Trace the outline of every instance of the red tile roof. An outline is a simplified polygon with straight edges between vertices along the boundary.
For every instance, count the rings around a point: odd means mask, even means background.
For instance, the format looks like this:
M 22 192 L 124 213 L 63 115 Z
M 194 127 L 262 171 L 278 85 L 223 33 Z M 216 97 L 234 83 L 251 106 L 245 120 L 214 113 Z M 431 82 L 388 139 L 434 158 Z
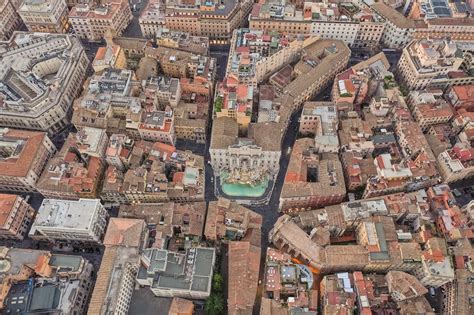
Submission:
M 34 161 L 43 142 L 44 137 L 46 137 L 46 133 L 9 129 L 7 133 L 4 134 L 4 138 L 9 139 L 19 139 L 26 141 L 21 152 L 18 157 L 3 159 L 0 163 L 0 176 L 23 177 L 27 175 Z
M 455 259 L 456 269 L 465 269 L 464 258 L 463 256 L 455 256 Z
M 9 217 L 16 200 L 18 196 L 10 194 L 0 194 L 0 225 L 3 226 L 6 222 Z
M 183 182 L 184 174 L 184 172 L 176 172 L 175 174 L 174 172 L 173 178 L 173 182 L 175 183 L 179 183 Z

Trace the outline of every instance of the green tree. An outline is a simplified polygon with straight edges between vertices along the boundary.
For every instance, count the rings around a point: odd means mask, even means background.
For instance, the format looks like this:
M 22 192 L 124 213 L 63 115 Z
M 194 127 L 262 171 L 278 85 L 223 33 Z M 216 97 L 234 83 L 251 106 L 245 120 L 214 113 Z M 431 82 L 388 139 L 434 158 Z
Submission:
M 223 103 L 223 99 L 222 96 L 217 96 L 216 100 L 215 101 L 214 108 L 215 106 L 215 112 L 221 112 Z
M 364 185 L 354 190 L 353 192 L 355 195 L 355 197 L 358 201 L 358 199 L 362 199 L 362 197 L 366 187 L 366 185 Z
M 402 94 L 402 96 L 407 97 L 409 93 L 409 90 L 404 86 L 400 86 L 400 91 Z
M 212 290 L 215 292 L 223 292 L 223 288 L 224 280 L 222 275 L 218 273 L 215 273 L 213 277 L 213 279 Z
M 224 302 L 222 295 L 216 294 L 211 294 L 211 295 L 206 301 L 205 310 L 207 315 L 219 315 L 224 314 L 225 307 Z

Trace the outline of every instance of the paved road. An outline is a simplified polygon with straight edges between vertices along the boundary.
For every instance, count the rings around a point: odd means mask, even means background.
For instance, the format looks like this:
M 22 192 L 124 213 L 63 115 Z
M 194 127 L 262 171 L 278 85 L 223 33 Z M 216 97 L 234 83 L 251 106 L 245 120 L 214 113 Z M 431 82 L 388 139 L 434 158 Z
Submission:
M 389 62 L 392 67 L 393 68 L 398 62 L 401 56 L 402 52 L 400 51 L 392 51 L 390 52 L 384 52 Z
M 138 19 L 141 13 L 146 6 L 148 2 L 148 0 L 130 0 L 129 2 L 132 9 L 133 20 L 132 18 L 132 20 L 122 35 L 124 37 L 139 38 L 143 38 Z M 136 11 L 133 11 L 133 5 L 136 5 Z
M 40 207 L 44 199 L 43 195 L 40 193 L 29 193 L 27 194 L 19 194 L 24 198 L 26 199 L 31 206 L 31 207 L 37 211 Z
M 209 149 L 211 137 L 212 123 L 212 118 L 209 118 L 208 120 L 206 141 L 204 153 L 205 181 L 205 201 L 207 202 L 212 201 L 217 199 L 214 193 L 214 175 L 213 170 L 211 166 L 208 162 L 210 161 L 210 156 Z M 209 108 L 209 116 L 207 117 L 212 117 L 212 104 Z
M 470 200 L 474 200 L 474 178 L 466 178 L 468 179 L 463 179 L 463 180 L 449 185 L 452 190 L 456 189 L 456 194 L 454 194 L 457 204 L 461 207 L 465 206 L 466 205 L 472 201 Z
M 188 150 L 192 151 L 192 153 L 199 155 L 204 155 L 205 148 L 205 144 L 200 144 L 193 141 L 189 141 L 181 139 L 176 140 L 176 145 L 175 145 L 178 150 L 184 150 L 182 151 Z
M 230 46 L 211 46 L 210 49 L 210 56 L 217 59 L 217 80 L 221 81 L 224 79 L 225 75 L 228 58 Z
M 442 308 L 443 295 L 442 288 L 439 288 L 435 289 L 435 295 L 433 296 L 428 292 L 425 296 L 428 301 L 436 314 L 441 314 Z
M 90 42 L 85 40 L 81 40 L 83 46 L 86 51 L 86 54 L 91 62 L 93 61 L 99 47 L 105 47 L 106 45 L 105 40 L 103 40 L 99 42 Z
M 369 51 L 363 50 L 358 50 L 352 49 L 351 51 L 351 55 L 349 63 L 349 66 L 352 66 L 362 61 L 366 60 L 372 56 L 377 53 L 379 53 L 379 51 L 367 52 Z M 393 71 L 393 68 L 398 62 L 402 53 L 403 52 L 399 50 L 396 50 L 392 51 L 385 51 L 384 53 L 391 66 Z

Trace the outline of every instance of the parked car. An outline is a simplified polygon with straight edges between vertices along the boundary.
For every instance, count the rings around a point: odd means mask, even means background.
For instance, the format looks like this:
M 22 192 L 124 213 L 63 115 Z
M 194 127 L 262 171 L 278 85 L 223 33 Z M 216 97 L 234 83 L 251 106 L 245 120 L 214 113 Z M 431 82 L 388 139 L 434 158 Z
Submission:
M 435 297 L 436 293 L 435 289 L 432 287 L 429 288 L 429 293 L 431 297 Z

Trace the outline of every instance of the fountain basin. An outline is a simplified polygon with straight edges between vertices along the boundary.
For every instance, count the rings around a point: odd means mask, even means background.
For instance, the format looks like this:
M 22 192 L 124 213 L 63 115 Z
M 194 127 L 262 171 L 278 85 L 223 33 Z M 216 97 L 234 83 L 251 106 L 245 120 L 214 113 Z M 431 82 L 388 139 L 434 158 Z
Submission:
M 268 185 L 269 181 L 267 177 L 266 177 L 256 185 L 245 184 L 239 183 L 227 183 L 225 182 L 227 175 L 225 172 L 222 172 L 220 180 L 222 190 L 226 195 L 234 197 L 254 197 L 252 198 L 261 197 L 266 192 Z

